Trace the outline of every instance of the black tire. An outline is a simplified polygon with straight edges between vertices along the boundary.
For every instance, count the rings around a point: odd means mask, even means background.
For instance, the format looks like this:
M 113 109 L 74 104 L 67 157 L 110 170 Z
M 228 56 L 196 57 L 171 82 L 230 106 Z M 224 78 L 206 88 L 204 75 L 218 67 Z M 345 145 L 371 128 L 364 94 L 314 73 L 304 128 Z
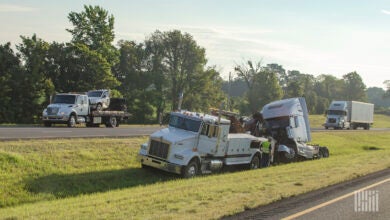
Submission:
M 297 159 L 297 150 L 294 148 L 292 148 L 290 147 L 291 150 L 293 150 L 293 154 L 289 154 L 286 152 L 278 152 L 278 155 L 280 162 L 284 163 L 288 163 L 295 162 Z
M 328 128 L 326 125 L 325 127 L 326 131 Z
M 67 125 L 67 126 L 72 128 L 76 126 L 77 121 L 76 120 L 76 116 L 73 114 L 72 114 L 69 119 Z
M 44 122 L 44 126 L 47 127 L 51 127 L 52 125 L 52 123 L 50 122 Z
M 320 147 L 319 152 L 320 155 L 319 158 L 328 158 L 329 156 L 329 151 L 327 147 Z
M 103 110 L 102 109 L 102 104 L 100 103 L 99 102 L 96 106 L 96 110 L 99 111 Z
M 257 154 L 255 154 L 252 159 L 250 163 L 249 164 L 249 169 L 256 169 L 260 168 L 260 160 L 261 162 L 259 155 Z
M 117 118 L 113 116 L 112 115 L 106 123 L 106 127 L 114 128 L 117 127 Z
M 364 128 L 365 130 L 369 130 L 370 129 L 370 125 L 368 124 L 366 124 Z
M 190 161 L 187 166 L 183 167 L 182 172 L 182 174 L 181 174 L 183 178 L 192 178 L 198 175 L 199 171 L 199 166 L 196 160 L 194 159 Z

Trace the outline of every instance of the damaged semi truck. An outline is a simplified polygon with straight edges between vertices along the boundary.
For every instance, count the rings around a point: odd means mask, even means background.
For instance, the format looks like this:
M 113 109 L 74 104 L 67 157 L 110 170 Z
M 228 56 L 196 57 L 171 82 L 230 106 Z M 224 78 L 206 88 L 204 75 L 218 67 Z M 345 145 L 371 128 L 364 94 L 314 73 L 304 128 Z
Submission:
M 272 136 L 276 141 L 275 147 L 272 150 L 273 159 L 270 160 L 274 163 L 284 162 L 283 163 L 306 159 L 314 159 L 324 157 L 329 157 L 329 151 L 327 147 L 323 147 L 316 145 L 310 145 L 306 143 L 311 141 L 311 138 L 310 123 L 309 123 L 307 106 L 304 98 L 291 98 L 272 102 L 264 106 L 261 112 L 263 119 L 262 126 L 256 126 L 260 129 L 266 129 L 266 135 Z

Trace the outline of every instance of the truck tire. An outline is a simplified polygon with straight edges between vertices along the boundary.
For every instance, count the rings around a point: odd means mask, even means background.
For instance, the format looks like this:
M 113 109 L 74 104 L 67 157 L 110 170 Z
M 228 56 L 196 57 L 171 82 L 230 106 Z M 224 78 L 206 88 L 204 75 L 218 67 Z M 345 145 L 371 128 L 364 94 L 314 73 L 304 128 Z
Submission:
M 365 130 L 369 130 L 370 128 L 370 124 L 366 124 L 364 127 Z
M 102 104 L 100 103 L 99 102 L 96 106 L 96 110 L 99 111 L 103 110 L 102 109 Z
M 111 116 L 107 122 L 106 120 L 106 127 L 115 128 L 117 125 L 117 118 L 113 116 Z
M 44 127 L 51 127 L 52 125 L 52 123 L 50 122 L 44 122 Z
M 256 169 L 260 168 L 260 158 L 258 154 L 255 154 L 252 159 L 249 165 L 249 169 Z
M 76 126 L 76 118 L 74 114 L 72 114 L 69 119 L 67 125 L 69 126 L 67 127 L 72 127 L 72 128 Z
M 185 178 L 192 178 L 198 175 L 199 167 L 198 163 L 197 163 L 196 159 L 194 159 L 190 161 L 187 166 L 183 167 L 182 172 L 182 177 Z
M 319 150 L 319 154 L 320 154 L 319 158 L 325 158 L 329 157 L 329 151 L 327 147 L 320 147 Z

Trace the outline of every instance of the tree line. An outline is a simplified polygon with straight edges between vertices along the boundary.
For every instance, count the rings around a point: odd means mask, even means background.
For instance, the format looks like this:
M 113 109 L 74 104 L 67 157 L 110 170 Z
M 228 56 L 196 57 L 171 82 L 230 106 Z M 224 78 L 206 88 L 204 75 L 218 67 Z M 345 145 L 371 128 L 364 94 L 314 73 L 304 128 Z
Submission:
M 42 111 L 49 102 L 50 95 L 63 92 L 85 92 L 89 90 L 111 88 L 113 97 L 123 97 L 127 100 L 128 110 L 134 116 L 129 120 L 134 123 L 156 123 L 159 114 L 173 110 L 178 106 L 179 94 L 183 94 L 182 109 L 207 112 L 210 107 L 218 107 L 225 102 L 225 108 L 245 114 L 250 114 L 260 109 L 265 103 L 282 98 L 301 96 L 305 96 L 311 113 L 322 113 L 332 99 L 341 99 L 367 101 L 367 90 L 360 76 L 355 72 L 346 74 L 341 80 L 331 75 L 322 75 L 318 77 L 296 71 L 287 71 L 279 64 L 268 64 L 263 66 L 261 62 L 249 61 L 234 68 L 236 78 L 230 82 L 223 80 L 215 66 L 207 66 L 206 50 L 199 45 L 190 34 L 175 30 L 163 32 L 157 30 L 140 43 L 122 39 L 114 46 L 114 16 L 100 6 L 86 6 L 82 12 L 69 12 L 68 18 L 73 27 L 66 30 L 73 36 L 69 42 L 62 43 L 45 41 L 34 34 L 30 37 L 21 36 L 21 43 L 15 45 L 15 52 L 10 42 L 0 45 L 0 123 L 39 123 Z M 375 97 L 388 95 L 390 89 L 386 90 L 372 92 Z M 389 88 L 390 81 L 386 81 Z

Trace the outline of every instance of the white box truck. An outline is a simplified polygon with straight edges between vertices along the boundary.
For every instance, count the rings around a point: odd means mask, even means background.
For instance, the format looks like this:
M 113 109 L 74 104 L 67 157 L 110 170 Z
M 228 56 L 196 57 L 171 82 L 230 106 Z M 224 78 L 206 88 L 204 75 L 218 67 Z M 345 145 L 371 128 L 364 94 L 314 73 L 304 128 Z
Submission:
M 354 101 L 332 101 L 326 113 L 326 120 L 323 125 L 326 129 L 330 128 L 339 129 L 351 129 L 349 128 L 356 129 L 360 127 L 368 130 L 373 123 L 374 108 L 374 104 Z

